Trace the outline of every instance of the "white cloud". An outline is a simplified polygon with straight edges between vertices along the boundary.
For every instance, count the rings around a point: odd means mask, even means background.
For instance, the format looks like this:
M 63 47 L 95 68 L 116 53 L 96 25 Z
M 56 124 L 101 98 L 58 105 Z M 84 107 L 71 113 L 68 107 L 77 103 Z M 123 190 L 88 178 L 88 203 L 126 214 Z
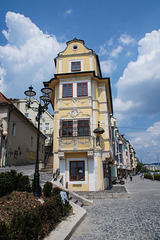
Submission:
M 25 44 L 27 40 L 29 40 L 33 38 L 38 38 L 42 36 L 43 34 L 43 33 L 36 25 L 32 23 L 30 19 L 25 17 L 22 15 L 18 13 L 17 14 L 12 12 L 7 12 L 6 17 L 6 23 L 8 30 L 9 31 L 3 30 L 2 32 L 6 38 L 8 40 L 9 44 L 18 46 L 21 45 Z
M 6 86 L 5 88 L 4 78 L 6 74 L 4 69 L 0 67 L 0 92 L 5 92 L 5 90 Z
M 130 52 L 129 50 L 126 54 L 127 57 L 131 56 L 132 54 L 131 50 Z
M 113 37 L 109 39 L 108 44 L 109 47 L 113 45 Z
M 99 55 L 98 53 L 99 56 L 106 55 L 107 54 L 107 50 L 106 47 L 107 49 L 107 44 L 106 43 L 100 46 Z
M 122 52 L 123 48 L 123 47 L 119 45 L 117 48 L 113 49 L 111 53 L 110 52 L 110 57 L 117 58 L 120 53 Z
M 0 58 L 2 65 L 3 71 L 0 71 L 1 82 L 4 83 L 5 82 L 6 89 L 3 88 L 4 93 L 7 93 L 7 96 L 14 97 L 23 97 L 23 93 L 29 85 L 35 86 L 38 90 L 43 87 L 43 81 L 48 81 L 52 77 L 55 70 L 53 61 L 56 56 L 58 52 L 62 51 L 66 45 L 58 42 L 55 36 L 48 35 L 43 33 L 31 20 L 23 15 L 17 13 L 9 12 L 6 15 L 6 25 L 8 29 L 3 31 L 4 35 L 9 42 L 4 46 L 0 46 Z M 4 75 L 4 70 L 5 72 L 6 75 Z
M 150 126 L 147 130 L 148 133 L 151 133 L 151 136 L 154 137 L 160 137 L 160 122 L 157 122 L 152 125 L 154 126 Z
M 71 15 L 72 13 L 72 9 L 67 9 L 65 12 L 64 16 Z
M 126 34 L 122 34 L 119 39 L 120 43 L 123 43 L 125 45 L 134 44 L 135 43 L 135 39 L 133 38 L 129 35 L 125 33 Z
M 130 140 L 135 148 L 136 149 L 141 149 L 145 151 L 146 154 L 148 150 L 150 151 L 156 152 L 157 148 L 159 148 L 160 136 L 160 122 L 156 122 L 145 131 L 135 132 L 137 131 L 135 131 L 127 135 L 130 137 Z
M 116 69 L 116 65 L 114 61 L 112 60 L 108 60 L 104 61 L 101 61 L 100 63 L 102 71 L 104 74 L 110 74 Z
M 117 96 L 114 102 L 114 111 L 118 114 L 122 114 L 124 120 L 128 115 L 132 116 L 143 115 L 151 115 L 155 114 L 160 113 L 160 109 L 159 105 L 160 99 L 160 93 L 159 95 L 160 89 L 160 30 L 154 31 L 145 35 L 145 37 L 139 41 L 139 49 L 138 47 L 139 54 L 136 62 L 130 62 L 124 71 L 122 76 L 117 83 Z M 121 107 L 124 106 L 124 108 Z

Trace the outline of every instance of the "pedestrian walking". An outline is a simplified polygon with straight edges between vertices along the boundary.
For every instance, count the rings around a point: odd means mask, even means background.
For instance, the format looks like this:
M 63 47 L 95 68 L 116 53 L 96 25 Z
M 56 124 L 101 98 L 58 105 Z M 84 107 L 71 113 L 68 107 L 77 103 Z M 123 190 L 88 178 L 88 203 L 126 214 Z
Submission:
M 144 173 L 142 173 L 142 180 L 144 180 Z
M 152 179 L 154 182 L 154 172 L 151 172 Z
M 130 174 L 130 181 L 132 181 L 132 174 Z

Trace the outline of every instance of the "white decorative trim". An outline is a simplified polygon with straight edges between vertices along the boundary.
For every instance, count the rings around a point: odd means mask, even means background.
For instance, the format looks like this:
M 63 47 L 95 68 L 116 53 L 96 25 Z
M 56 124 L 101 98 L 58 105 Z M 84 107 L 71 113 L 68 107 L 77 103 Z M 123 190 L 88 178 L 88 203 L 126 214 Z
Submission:
M 78 146 L 77 148 L 77 138 L 74 138 L 73 141 L 73 149 L 76 150 L 77 150 Z
M 71 59 L 73 60 L 69 60 L 69 72 L 72 72 L 71 69 L 71 62 L 77 62 L 75 61 L 80 62 L 81 62 L 81 71 L 79 72 L 84 71 L 83 60 L 84 59 Z M 73 73 L 74 73 L 75 72 L 73 72 Z
M 72 99 L 73 103 L 73 106 L 76 107 L 77 107 L 77 99 L 72 98 L 74 99 Z
M 90 71 L 94 70 L 93 69 L 92 56 L 92 54 L 90 54 L 89 57 L 90 67 Z
M 65 181 L 66 183 L 65 178 L 65 160 L 61 160 L 59 163 L 60 172 L 63 176 L 63 184 L 65 187 Z
M 82 103 L 83 104 L 88 101 L 90 100 L 88 99 L 87 99 L 83 101 L 78 100 L 78 102 Z
M 96 151 L 94 151 L 94 157 L 101 157 L 102 156 L 101 149 L 100 151 L 98 150 Z
M 71 103 L 72 103 L 72 101 L 68 102 L 63 101 L 63 104 L 68 105 Z M 60 101 L 62 101 L 61 99 Z
M 58 156 L 60 160 L 65 160 L 65 156 L 64 152 L 58 152 Z
M 59 58 L 59 73 L 62 73 L 62 58 Z
M 93 158 L 89 158 L 88 162 L 89 170 L 89 191 L 95 191 L 95 172 L 94 159 Z
M 70 114 L 72 118 L 76 117 L 78 114 L 78 109 L 75 109 L 71 111 Z
M 69 111 L 67 114 L 60 117 L 60 119 L 67 117 L 69 115 Z
M 81 113 L 82 115 L 90 118 L 92 116 L 88 114 L 84 114 L 83 112 L 78 112 L 80 113 L 78 115 Z
M 87 155 L 88 159 L 93 159 L 94 155 L 93 151 L 87 151 Z
M 61 108 L 62 106 L 62 100 L 59 100 L 58 103 L 58 108 Z
M 60 117 L 60 119 L 68 117 L 68 115 L 69 115 L 73 118 L 77 117 L 79 114 L 83 114 L 82 115 L 90 118 L 92 116 L 88 114 L 84 114 L 82 111 L 78 113 L 78 109 L 74 109 L 76 110 L 72 110 L 72 111 L 67 113 L 67 114 Z

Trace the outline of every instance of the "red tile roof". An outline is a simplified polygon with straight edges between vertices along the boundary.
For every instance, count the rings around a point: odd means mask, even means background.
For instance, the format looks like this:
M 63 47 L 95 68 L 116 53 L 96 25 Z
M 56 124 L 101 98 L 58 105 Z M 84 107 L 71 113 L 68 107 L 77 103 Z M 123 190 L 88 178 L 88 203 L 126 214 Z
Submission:
M 11 104 L 5 96 L 0 92 L 0 104 Z

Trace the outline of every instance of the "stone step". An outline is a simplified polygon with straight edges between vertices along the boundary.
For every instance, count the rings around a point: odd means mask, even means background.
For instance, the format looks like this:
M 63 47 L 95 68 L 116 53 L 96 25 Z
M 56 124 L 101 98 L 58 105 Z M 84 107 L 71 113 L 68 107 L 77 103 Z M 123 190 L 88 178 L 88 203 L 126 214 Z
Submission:
M 129 198 L 130 196 L 125 187 L 126 186 L 119 186 L 117 187 L 113 187 L 113 188 L 101 191 L 76 191 L 77 194 L 84 197 L 84 198 L 89 199 L 98 199 L 115 198 Z
M 47 168 L 53 168 L 53 164 L 48 164 L 44 167 Z
M 43 168 L 39 171 L 41 172 L 48 173 L 52 174 L 53 173 L 53 169 L 51 168 L 49 169 Z
M 66 188 L 58 181 L 53 181 L 53 180 L 51 181 L 54 187 L 57 187 L 63 191 L 69 192 L 68 193 L 70 198 L 71 196 L 74 201 L 74 198 L 77 203 L 78 203 L 78 202 L 86 206 L 93 204 L 93 201 L 87 199 L 82 196 L 78 195 L 77 193 L 70 190 Z
M 47 160 L 47 162 L 44 168 L 41 169 L 41 172 L 52 173 L 53 173 L 53 154 L 49 156 Z

